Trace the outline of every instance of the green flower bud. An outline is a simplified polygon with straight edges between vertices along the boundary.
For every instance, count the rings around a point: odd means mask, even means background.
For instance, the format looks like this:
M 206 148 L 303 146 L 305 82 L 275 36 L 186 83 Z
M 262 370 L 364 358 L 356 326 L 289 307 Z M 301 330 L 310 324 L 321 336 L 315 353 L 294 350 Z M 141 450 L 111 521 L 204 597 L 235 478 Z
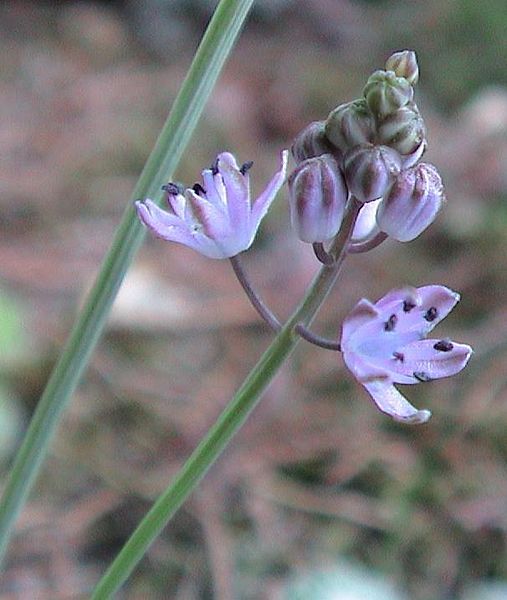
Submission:
M 415 51 L 405 50 L 404 51 L 394 52 L 387 60 L 385 66 L 386 70 L 394 72 L 397 77 L 403 77 L 413 86 L 418 82 L 419 76 L 419 70 Z
M 331 112 L 325 124 L 325 133 L 327 137 L 334 146 L 344 153 L 351 148 L 361 144 L 373 142 L 375 132 L 375 124 L 374 119 L 364 99 L 359 99 L 339 106 Z
M 343 162 L 345 178 L 349 191 L 361 202 L 371 202 L 383 196 L 388 190 L 401 168 L 401 156 L 394 150 L 386 146 L 377 146 L 370 144 L 365 144 L 351 149 L 344 156 Z
M 292 145 L 291 150 L 294 159 L 299 163 L 309 158 L 315 157 L 327 153 L 337 153 L 325 135 L 325 121 L 314 121 L 302 130 L 296 137 Z
M 412 100 L 413 96 L 413 89 L 409 82 L 403 77 L 399 77 L 392 71 L 382 71 L 380 70 L 373 73 L 369 78 L 364 88 L 363 93 L 369 108 L 376 117 L 381 119 L 392 113 Z
M 424 122 L 415 103 L 400 108 L 385 118 L 379 125 L 377 131 L 377 138 L 379 143 L 389 146 L 395 149 L 402 155 L 409 155 L 415 152 L 425 140 L 426 132 Z

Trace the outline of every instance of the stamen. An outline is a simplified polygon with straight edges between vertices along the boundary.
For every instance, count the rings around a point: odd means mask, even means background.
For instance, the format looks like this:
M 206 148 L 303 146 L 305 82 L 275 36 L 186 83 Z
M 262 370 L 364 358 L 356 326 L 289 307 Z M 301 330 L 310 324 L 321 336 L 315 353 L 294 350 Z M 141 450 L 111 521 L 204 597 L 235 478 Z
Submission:
M 201 184 L 197 183 L 195 183 L 192 187 L 192 188 L 196 194 L 203 196 L 207 195 L 206 194 L 206 191 Z
M 403 301 L 403 311 L 408 313 L 416 307 L 416 305 L 414 301 L 410 299 L 407 299 Z
M 438 312 L 436 307 L 433 306 L 428 309 L 424 315 L 424 319 L 431 323 L 433 321 L 437 318 Z
M 172 182 L 167 183 L 169 184 L 163 185 L 161 189 L 171 195 L 178 195 L 183 193 L 184 191 L 184 187 L 179 184 Z
M 242 175 L 245 175 L 248 170 L 253 166 L 253 161 L 247 161 L 241 166 L 239 170 Z
M 397 322 L 398 318 L 397 318 L 396 314 L 392 314 L 389 318 L 384 324 L 384 330 L 388 332 L 393 331 Z
M 426 373 L 421 371 L 419 372 L 413 372 L 413 375 L 418 381 L 423 382 L 427 382 L 431 380 L 431 377 Z
M 438 351 L 444 352 L 448 352 L 452 350 L 453 349 L 453 345 L 451 341 L 447 340 L 440 340 L 433 345 L 433 348 Z
M 218 160 L 219 162 L 218 156 L 213 162 L 211 165 L 211 171 L 213 175 L 217 175 L 219 171 L 218 166 Z
M 400 352 L 396 351 L 394 352 L 393 353 L 393 357 L 403 363 L 405 359 L 404 354 Z

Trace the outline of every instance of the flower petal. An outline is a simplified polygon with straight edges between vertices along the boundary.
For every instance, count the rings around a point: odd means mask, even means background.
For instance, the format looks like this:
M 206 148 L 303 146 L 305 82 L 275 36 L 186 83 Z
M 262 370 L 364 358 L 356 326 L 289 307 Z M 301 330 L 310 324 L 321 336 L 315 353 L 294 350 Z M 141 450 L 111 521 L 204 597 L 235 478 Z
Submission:
M 226 191 L 223 182 L 222 177 L 211 169 L 204 169 L 201 174 L 203 180 L 204 188 L 206 192 L 206 198 L 218 208 L 216 209 L 221 209 L 225 214 L 227 211 L 227 204 Z
M 471 357 L 472 351 L 471 347 L 465 344 L 461 344 L 447 340 L 426 339 L 411 343 L 401 350 L 402 360 L 394 360 L 391 371 L 402 376 L 398 380 L 398 375 L 393 376 L 393 381 L 406 384 L 405 377 L 413 377 L 412 383 L 446 377 L 454 375 L 461 371 L 466 365 Z
M 222 250 L 210 239 L 201 231 L 192 230 L 185 221 L 183 221 L 176 216 L 161 209 L 151 200 L 148 199 L 144 201 L 137 201 L 135 204 L 140 220 L 158 237 L 165 240 L 183 244 L 210 258 L 225 258 Z
M 163 210 L 150 199 L 147 199 L 142 201 L 136 201 L 135 206 L 139 217 L 143 223 L 159 237 L 164 238 L 164 233 L 167 228 L 181 227 L 185 227 L 184 222 L 176 215 Z
M 409 403 L 407 399 L 394 387 L 389 379 L 377 379 L 363 384 L 365 388 L 369 393 L 380 410 L 390 416 L 395 420 L 407 424 L 418 424 L 425 423 L 431 416 L 430 410 L 419 410 Z
M 377 210 L 383 198 L 380 198 L 371 202 L 363 204 L 360 211 L 354 227 L 352 238 L 352 242 L 363 241 L 372 237 L 380 231 L 380 230 L 376 222 L 376 216 Z
M 418 288 L 407 287 L 392 291 L 387 294 L 374 305 L 381 310 L 386 320 L 394 313 L 397 318 L 396 329 L 400 332 L 417 332 L 422 337 L 432 330 L 437 324 L 445 318 L 458 302 L 460 297 L 457 293 L 444 286 L 436 285 L 431 285 Z
M 403 286 L 405 287 L 392 289 L 374 304 L 380 309 L 383 309 L 393 303 L 403 303 L 403 301 L 409 301 L 415 306 L 419 306 L 422 302 L 422 301 L 417 288 L 410 286 Z
M 375 305 L 368 300 L 364 298 L 358 302 L 344 320 L 342 326 L 342 333 L 341 340 L 342 350 L 346 347 L 349 339 L 358 329 L 367 323 L 374 321 L 380 318 L 380 312 Z
M 245 235 L 249 228 L 251 204 L 250 200 L 249 179 L 248 175 L 244 175 L 239 169 L 235 157 L 227 151 L 218 155 L 217 163 L 219 175 L 222 179 L 225 189 L 228 213 L 232 229 L 238 232 L 240 236 Z
M 432 308 L 436 308 L 436 316 L 429 321 L 426 316 L 425 318 L 429 324 L 425 332 L 430 331 L 451 312 L 455 305 L 459 302 L 460 298 L 459 294 L 444 286 L 438 285 L 430 285 L 418 288 L 418 292 L 421 299 L 421 309 L 427 314 Z
M 188 207 L 191 209 L 195 222 L 193 229 L 196 230 L 202 229 L 203 233 L 213 240 L 219 240 L 230 234 L 231 230 L 230 224 L 225 214 L 214 204 L 194 191 L 195 190 L 189 188 L 185 192 Z
M 384 379 L 390 377 L 390 373 L 379 366 L 378 361 L 372 361 L 360 354 L 355 352 L 349 352 L 343 351 L 343 357 L 345 364 L 359 382 L 363 384 L 366 382 L 381 378 Z
M 271 204 L 285 181 L 288 161 L 288 149 L 281 152 L 280 167 L 268 184 L 265 189 L 252 204 L 250 225 L 251 229 L 252 239 L 253 239 L 261 221 L 267 212 Z
M 182 219 L 185 219 L 186 211 L 186 200 L 184 195 L 180 193 L 176 194 L 168 193 L 167 198 L 167 202 L 170 208 L 174 213 L 177 216 Z

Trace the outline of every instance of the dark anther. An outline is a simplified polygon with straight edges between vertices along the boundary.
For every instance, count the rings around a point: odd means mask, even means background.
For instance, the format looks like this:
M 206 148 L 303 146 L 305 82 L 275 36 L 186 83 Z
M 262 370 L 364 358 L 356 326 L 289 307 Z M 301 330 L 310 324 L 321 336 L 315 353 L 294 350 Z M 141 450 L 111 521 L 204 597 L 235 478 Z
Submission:
M 438 314 L 437 308 L 433 306 L 428 309 L 424 315 L 424 319 L 428 321 L 429 322 L 431 322 L 435 320 Z
M 211 171 L 213 175 L 214 175 L 218 174 L 219 170 L 218 169 L 218 160 L 219 162 L 218 156 L 211 165 Z
M 392 314 L 389 318 L 384 324 L 384 330 L 388 332 L 393 331 L 398 320 L 396 315 Z
M 405 358 L 403 353 L 395 351 L 394 353 L 393 351 L 393 357 L 403 363 Z
M 420 371 L 422 372 L 414 372 L 413 375 L 418 381 L 423 382 L 427 382 L 431 380 L 431 378 L 427 373 Z
M 433 348 L 438 351 L 444 352 L 448 352 L 452 350 L 453 348 L 453 343 L 448 340 L 440 340 L 433 345 Z
M 195 183 L 192 187 L 192 188 L 196 194 L 204 196 L 206 194 L 206 190 L 203 188 L 201 184 L 197 183 Z
M 162 190 L 167 192 L 169 194 L 173 195 L 177 195 L 183 193 L 184 190 L 182 186 L 178 184 L 173 182 L 169 182 L 168 184 L 162 186 Z
M 241 166 L 239 170 L 242 175 L 245 175 L 248 170 L 253 166 L 253 161 L 247 161 Z
M 408 313 L 409 312 L 414 308 L 416 307 L 416 304 L 411 300 L 408 299 L 403 301 L 403 311 Z

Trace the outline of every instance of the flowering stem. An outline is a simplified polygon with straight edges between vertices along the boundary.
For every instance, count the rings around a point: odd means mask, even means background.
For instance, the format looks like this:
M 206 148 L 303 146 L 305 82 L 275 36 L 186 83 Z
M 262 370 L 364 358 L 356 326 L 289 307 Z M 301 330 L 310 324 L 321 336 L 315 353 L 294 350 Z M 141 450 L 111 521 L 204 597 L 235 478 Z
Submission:
M 335 262 L 333 256 L 326 251 L 322 242 L 315 242 L 311 245 L 313 246 L 314 253 L 317 259 L 323 264 L 327 266 L 331 266 Z
M 247 274 L 244 269 L 238 254 L 230 259 L 234 272 L 252 304 L 264 321 L 276 332 L 280 331 L 282 327 L 280 322 L 254 289 Z M 320 337 L 309 330 L 301 323 L 296 325 L 295 330 L 303 339 L 319 347 L 331 350 L 337 351 L 341 350 L 340 344 L 335 341 Z
M 102 331 L 109 312 L 124 276 L 144 237 L 144 232 L 130 201 L 95 284 L 62 352 L 34 414 L 5 486 L 0 505 L 0 561 L 5 553 L 14 524 L 38 473 L 64 409 L 76 387 Z M 149 196 L 160 203 L 163 196 L 161 186 L 172 176 L 210 94 L 251 7 L 253 0 L 221 0 L 203 38 L 190 69 L 152 152 L 134 189 L 132 200 Z
M 386 240 L 388 236 L 383 232 L 379 232 L 369 239 L 362 242 L 350 243 L 348 249 L 348 254 L 357 254 L 366 252 L 375 248 L 381 244 L 382 242 Z
M 296 324 L 295 330 L 301 337 L 310 343 L 319 347 L 330 350 L 337 351 L 341 351 L 341 346 L 339 342 L 322 337 L 315 334 L 301 324 Z
M 300 322 L 307 328 L 333 286 L 338 276 L 340 268 L 347 253 L 347 248 L 361 204 L 352 199 L 341 230 L 332 246 L 333 253 L 337 258 L 334 266 L 321 268 L 301 303 L 265 352 L 231 401 L 182 467 L 169 486 L 159 497 L 133 533 L 96 587 L 91 600 L 104 600 L 111 597 L 118 589 L 138 563 L 154 540 L 160 533 L 174 514 L 194 489 L 210 467 L 216 460 L 254 408 L 268 385 L 283 363 L 292 352 L 300 338 L 294 331 Z
M 230 262 L 237 278 L 244 290 L 253 306 L 266 323 L 276 332 L 281 330 L 282 326 L 278 319 L 257 293 L 251 284 L 241 262 L 239 255 L 230 258 Z

